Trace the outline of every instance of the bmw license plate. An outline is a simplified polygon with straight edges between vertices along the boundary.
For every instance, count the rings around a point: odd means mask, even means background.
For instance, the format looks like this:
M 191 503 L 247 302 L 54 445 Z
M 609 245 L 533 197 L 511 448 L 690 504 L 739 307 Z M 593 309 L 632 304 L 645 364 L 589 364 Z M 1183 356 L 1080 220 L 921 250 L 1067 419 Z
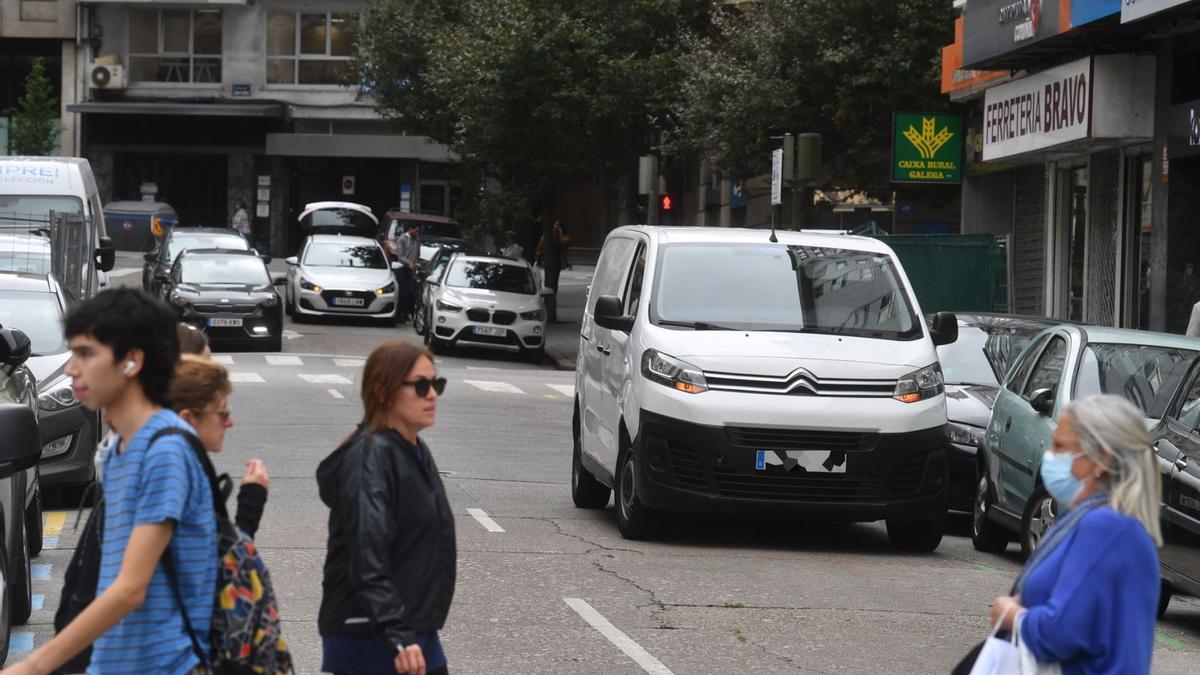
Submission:
M 208 321 L 208 327 L 243 327 L 243 319 L 239 318 L 210 318 Z
M 505 337 L 507 334 L 507 329 L 481 326 L 475 326 L 473 330 L 474 334 L 483 336 L 498 337 Z
M 351 297 L 336 297 L 332 299 L 332 305 L 343 306 L 362 307 L 365 303 L 364 299 Z
M 826 473 L 843 474 L 847 472 L 847 460 L 846 453 L 838 451 L 769 451 L 757 450 L 755 460 L 755 471 L 765 471 L 769 466 L 782 468 L 785 472 L 801 471 L 815 473 Z

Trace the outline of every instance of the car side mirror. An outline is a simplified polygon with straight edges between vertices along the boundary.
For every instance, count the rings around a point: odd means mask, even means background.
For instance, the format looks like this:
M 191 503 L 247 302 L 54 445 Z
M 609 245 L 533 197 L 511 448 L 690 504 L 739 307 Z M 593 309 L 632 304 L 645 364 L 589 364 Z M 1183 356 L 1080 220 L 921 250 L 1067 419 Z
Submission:
M 19 366 L 27 361 L 31 353 L 31 341 L 25 333 L 17 329 L 0 327 L 0 363 L 12 366 Z
M 115 247 L 111 238 L 107 236 L 103 236 L 99 238 L 99 245 L 96 250 L 96 255 L 99 271 L 108 272 L 114 268 L 115 264 Z
M 392 270 L 398 270 L 403 268 L 405 266 L 399 261 L 392 261 L 390 265 Z
M 0 428 L 4 429 L 5 438 L 4 443 L 0 444 L 0 479 L 4 479 L 36 465 L 40 459 L 42 447 L 35 413 L 28 406 L 17 404 L 0 404 Z
M 627 333 L 631 331 L 634 323 L 634 318 L 623 314 L 624 310 L 623 304 L 619 298 L 609 295 L 605 295 L 598 298 L 594 308 L 594 320 L 596 324 L 604 328 Z
M 1043 416 L 1048 417 L 1053 414 L 1055 402 L 1055 393 L 1053 389 L 1049 388 L 1043 388 L 1035 391 L 1030 395 L 1029 402 L 1032 408 L 1038 413 Z
M 939 312 L 934 315 L 930 331 L 932 340 L 935 346 L 941 346 L 951 344 L 957 341 L 958 337 L 958 321 L 954 312 Z
M 287 276 L 273 276 L 272 281 L 273 285 L 281 285 L 287 283 Z
M 285 263 L 290 266 L 295 266 L 299 265 L 297 256 L 292 256 L 285 259 Z

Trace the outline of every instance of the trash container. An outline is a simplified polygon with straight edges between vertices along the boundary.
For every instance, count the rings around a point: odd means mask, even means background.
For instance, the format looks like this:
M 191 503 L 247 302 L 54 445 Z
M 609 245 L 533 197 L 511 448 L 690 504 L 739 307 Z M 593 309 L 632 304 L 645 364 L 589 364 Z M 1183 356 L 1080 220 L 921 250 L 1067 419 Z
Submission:
M 154 250 L 158 239 L 177 224 L 178 218 L 173 207 L 165 202 L 120 201 L 103 206 L 107 232 L 117 250 L 145 252 Z

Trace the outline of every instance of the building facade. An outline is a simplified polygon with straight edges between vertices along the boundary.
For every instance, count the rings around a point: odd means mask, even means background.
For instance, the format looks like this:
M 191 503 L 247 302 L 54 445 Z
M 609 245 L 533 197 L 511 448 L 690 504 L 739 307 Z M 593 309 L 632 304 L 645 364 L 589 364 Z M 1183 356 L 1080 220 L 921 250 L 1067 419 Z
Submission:
M 0 112 L 13 107 L 24 92 L 24 81 L 37 58 L 43 61 L 55 95 L 60 99 L 63 112 L 58 154 L 76 155 L 79 147 L 79 130 L 76 117 L 66 112 L 66 108 L 80 99 L 77 78 L 79 59 L 76 3 L 72 0 L 0 0 Z M 8 152 L 7 119 L 0 117 L 0 154 Z
M 91 161 L 106 201 L 139 198 L 152 184 L 158 199 L 174 206 L 184 225 L 227 225 L 238 201 L 248 206 L 259 247 L 279 256 L 294 252 L 302 239 L 296 220 L 305 203 L 327 200 L 362 202 L 382 217 L 389 209 L 451 215 L 460 194 L 448 149 L 423 137 L 398 134 L 379 116 L 368 93 L 342 83 L 352 56 L 351 27 L 359 21 L 363 0 L 194 0 L 185 3 L 168 0 L 86 0 L 79 5 L 80 56 L 78 78 L 83 96 L 65 108 L 81 120 L 81 154 Z
M 1200 140 L 1191 134 L 1200 104 L 1200 81 L 1194 76 L 1200 63 L 1200 3 L 1193 0 L 968 0 L 963 8 L 959 41 L 944 54 L 943 92 L 968 107 L 968 167 L 963 186 L 963 233 L 986 232 L 1009 236 L 1012 310 L 1098 324 L 1183 332 L 1193 304 L 1200 300 L 1200 261 L 1196 261 Z

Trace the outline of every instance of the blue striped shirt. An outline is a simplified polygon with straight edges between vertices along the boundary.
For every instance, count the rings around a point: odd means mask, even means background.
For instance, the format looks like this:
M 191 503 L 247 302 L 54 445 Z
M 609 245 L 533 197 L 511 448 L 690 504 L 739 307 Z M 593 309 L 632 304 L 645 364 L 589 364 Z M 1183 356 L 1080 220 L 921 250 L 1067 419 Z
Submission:
M 175 522 L 175 531 L 165 555 L 172 555 L 181 596 L 202 647 L 207 650 L 215 594 L 217 553 L 216 527 L 209 481 L 193 449 L 183 437 L 175 435 L 160 437 L 151 447 L 148 442 L 157 430 L 170 426 L 193 430 L 173 411 L 163 410 L 155 414 L 128 442 L 122 452 L 111 450 L 104 461 L 103 482 L 106 504 L 98 593 L 112 585 L 118 574 L 134 526 Z M 161 561 L 155 569 L 144 603 L 96 641 L 88 673 L 103 675 L 113 673 L 145 673 L 186 674 L 199 664 L 182 619 L 182 614 Z

